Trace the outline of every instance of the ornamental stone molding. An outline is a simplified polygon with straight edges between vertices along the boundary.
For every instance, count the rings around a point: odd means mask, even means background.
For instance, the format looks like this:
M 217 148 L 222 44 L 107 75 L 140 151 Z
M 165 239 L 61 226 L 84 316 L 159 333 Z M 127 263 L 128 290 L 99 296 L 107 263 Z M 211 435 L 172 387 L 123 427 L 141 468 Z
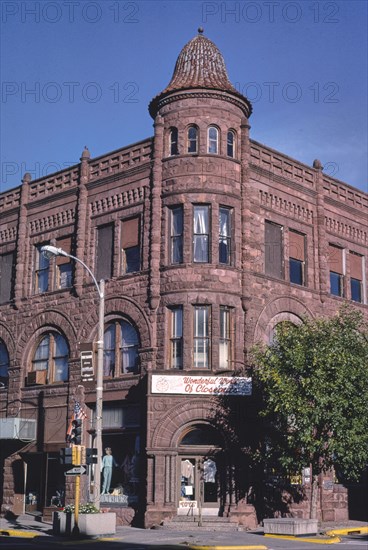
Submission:
M 181 436 L 188 427 L 195 424 L 208 424 L 212 426 L 213 415 L 216 407 L 216 402 L 212 399 L 186 399 L 180 403 L 177 402 L 169 408 L 162 416 L 154 431 L 151 439 L 153 448 L 177 448 L 179 444 Z
M 297 219 L 304 222 L 313 223 L 313 211 L 297 203 L 278 196 L 273 193 L 270 193 L 266 191 L 260 190 L 259 193 L 261 206 L 262 206 L 271 210 L 279 212 L 292 218 Z
M 0 229 L 0 242 L 2 243 L 15 241 L 17 236 L 17 228 L 18 227 L 15 226 L 11 227 L 6 227 L 2 229 Z
M 34 220 L 30 222 L 30 229 L 31 235 L 37 233 L 53 229 L 61 226 L 73 224 L 75 220 L 75 209 L 67 209 L 69 210 L 60 211 L 48 216 Z
M 110 321 L 121 319 L 128 319 L 133 323 L 139 332 L 140 344 L 141 348 L 147 348 L 151 347 L 151 326 L 147 317 L 143 309 L 134 301 L 128 297 L 116 296 L 111 296 L 105 299 L 105 324 Z M 88 315 L 86 315 L 86 319 L 78 332 L 78 341 L 85 342 L 90 342 L 97 333 L 98 327 L 98 306 L 91 307 Z
M 21 365 L 27 364 L 27 360 L 37 338 L 43 333 L 52 331 L 56 331 L 64 335 L 68 343 L 70 351 L 75 348 L 76 342 L 76 331 L 68 315 L 56 310 L 47 310 L 37 314 L 29 320 L 29 322 L 25 324 L 25 328 L 23 332 L 17 340 L 17 348 L 15 356 L 16 364 Z
M 12 365 L 12 359 L 14 356 L 16 347 L 15 340 L 12 333 L 11 332 L 6 324 L 2 322 L 0 322 L 0 338 L 4 343 L 7 349 L 9 355 L 9 359 Z
M 122 208 L 122 207 L 138 203 L 144 200 L 145 191 L 145 187 L 138 187 L 140 188 L 130 189 L 121 193 L 109 196 L 103 197 L 95 201 L 90 204 L 90 211 L 92 216 L 103 213 L 113 210 Z
M 297 323 L 299 318 L 300 322 L 305 317 L 314 317 L 310 310 L 305 305 L 302 301 L 294 297 L 284 295 L 286 296 L 281 296 L 271 301 L 264 307 L 259 316 L 255 326 L 254 335 L 254 342 L 262 341 L 269 344 L 269 338 L 276 324 L 285 320 Z

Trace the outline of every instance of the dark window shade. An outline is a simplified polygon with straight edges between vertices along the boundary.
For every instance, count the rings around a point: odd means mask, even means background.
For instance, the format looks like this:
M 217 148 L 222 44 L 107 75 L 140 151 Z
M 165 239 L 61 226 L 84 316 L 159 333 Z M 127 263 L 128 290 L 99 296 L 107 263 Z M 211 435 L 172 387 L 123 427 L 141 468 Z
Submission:
M 343 275 L 343 249 L 340 248 L 332 245 L 329 245 L 329 259 L 328 257 L 330 271 Z
M 289 257 L 299 260 L 303 262 L 305 261 L 305 235 L 289 230 Z
M 122 222 L 122 232 L 121 241 L 123 249 L 134 247 L 139 245 L 139 217 L 128 220 Z
M 0 303 L 8 302 L 12 296 L 13 280 L 14 252 L 12 252 L 0 256 Z
M 266 221 L 265 224 L 265 273 L 274 277 L 281 278 L 283 277 L 282 247 L 282 227 L 276 224 Z
M 57 240 L 57 245 L 56 243 L 57 248 L 61 248 L 62 249 L 66 252 L 70 254 L 71 252 L 71 237 L 67 237 L 59 240 Z M 56 256 L 56 264 L 59 265 L 70 263 L 70 258 L 63 256 Z
M 352 252 L 351 251 L 349 255 L 350 265 L 350 277 L 356 279 L 360 281 L 362 281 L 363 277 L 362 276 L 362 256 Z
M 97 280 L 104 279 L 108 279 L 112 277 L 113 253 L 113 225 L 109 225 L 98 228 L 97 233 L 97 261 L 96 270 Z

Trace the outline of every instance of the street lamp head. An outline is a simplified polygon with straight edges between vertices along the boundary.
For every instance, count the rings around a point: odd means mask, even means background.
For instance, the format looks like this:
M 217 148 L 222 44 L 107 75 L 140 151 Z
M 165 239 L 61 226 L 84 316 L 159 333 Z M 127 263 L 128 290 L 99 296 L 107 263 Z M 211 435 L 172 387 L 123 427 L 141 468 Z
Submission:
M 41 247 L 41 251 L 44 256 L 48 259 L 50 259 L 54 256 L 60 256 L 58 255 L 70 257 L 68 256 L 71 256 L 66 252 L 60 248 L 55 247 L 51 245 L 45 245 Z

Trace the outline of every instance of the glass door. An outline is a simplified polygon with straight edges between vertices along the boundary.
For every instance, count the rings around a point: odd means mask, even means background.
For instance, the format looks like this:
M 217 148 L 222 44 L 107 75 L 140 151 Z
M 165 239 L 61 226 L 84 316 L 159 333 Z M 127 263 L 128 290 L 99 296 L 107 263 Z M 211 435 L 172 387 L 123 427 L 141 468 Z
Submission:
M 185 509 L 188 511 L 196 511 L 200 508 L 219 508 L 219 496 L 218 471 L 216 461 L 211 458 L 200 456 L 180 456 L 179 477 L 180 481 L 179 490 L 179 509 Z

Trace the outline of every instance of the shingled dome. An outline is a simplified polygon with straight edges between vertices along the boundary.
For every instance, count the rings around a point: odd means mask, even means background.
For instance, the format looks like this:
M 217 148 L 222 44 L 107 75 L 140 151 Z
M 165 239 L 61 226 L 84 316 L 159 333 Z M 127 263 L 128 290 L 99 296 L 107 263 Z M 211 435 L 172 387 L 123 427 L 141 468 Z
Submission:
M 250 114 L 252 110 L 251 104 L 248 99 L 238 92 L 229 80 L 223 56 L 220 51 L 214 43 L 202 34 L 204 30 L 200 28 L 197 35 L 184 46 L 177 59 L 173 75 L 169 84 L 161 93 L 152 100 L 149 106 L 150 114 L 154 117 L 156 114 L 159 102 L 166 96 L 171 93 L 177 91 L 202 88 L 201 89 L 217 90 L 228 92 L 236 96 L 246 102 Z

